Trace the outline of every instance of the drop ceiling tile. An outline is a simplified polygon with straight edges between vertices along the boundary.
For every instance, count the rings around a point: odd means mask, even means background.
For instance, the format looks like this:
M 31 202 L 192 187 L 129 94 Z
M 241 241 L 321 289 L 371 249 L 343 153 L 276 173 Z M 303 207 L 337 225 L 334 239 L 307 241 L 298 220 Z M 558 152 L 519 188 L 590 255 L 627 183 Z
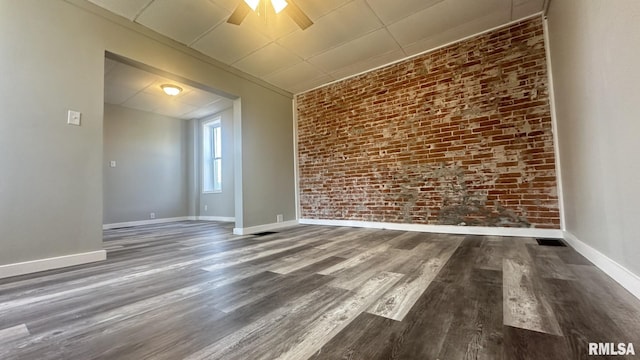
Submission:
M 192 112 L 198 108 L 181 102 L 173 99 L 171 100 L 166 100 L 157 104 L 157 107 L 152 111 L 154 112 L 163 115 L 176 118 L 182 118 L 182 116 L 191 112 Z
M 301 61 L 300 58 L 290 51 L 275 43 L 271 43 L 233 64 L 233 66 L 239 69 L 255 76 L 260 77 L 267 75 L 285 67 L 293 65 Z
M 159 76 L 150 73 L 121 63 L 118 63 L 105 77 L 105 82 L 106 82 L 115 86 L 125 87 L 135 91 L 136 92 L 141 91 L 159 79 Z
M 495 12 L 488 15 L 449 29 L 438 32 L 434 35 L 423 39 L 415 43 L 402 47 L 407 55 L 415 55 L 462 39 L 501 25 L 509 21 L 509 14 L 506 12 Z
M 231 12 L 233 12 L 240 2 L 244 0 L 208 0 L 211 2 Z
M 304 81 L 291 86 L 287 90 L 294 94 L 302 93 L 303 92 L 316 88 L 334 81 L 334 78 L 329 75 L 323 75 L 315 79 L 312 79 L 308 81 Z
M 137 90 L 111 84 L 105 84 L 104 93 L 104 102 L 111 104 L 119 105 L 135 95 L 138 91 Z
M 367 0 L 368 3 L 381 20 L 387 25 L 395 22 L 401 19 L 416 13 L 422 10 L 430 7 L 445 0 L 406 0 L 400 1 L 378 0 Z
M 304 11 L 314 22 L 323 16 L 340 7 L 354 1 L 352 0 L 324 0 L 320 1 L 316 0 L 296 0 L 295 4 L 296 3 L 300 9 Z
M 197 89 L 193 89 L 195 90 L 190 91 L 183 96 L 180 100 L 181 102 L 198 107 L 202 107 L 215 101 L 222 99 L 221 97 L 215 94 L 205 91 Z
M 389 30 L 395 39 L 403 46 L 404 46 L 427 39 L 437 34 L 443 33 L 472 21 L 478 18 L 482 18 L 494 13 L 503 14 L 509 14 L 511 9 L 510 0 L 488 0 L 480 2 L 470 2 L 462 0 L 452 0 L 443 2 L 437 4 L 416 14 L 399 21 L 389 26 Z
M 257 32 L 250 27 L 240 25 L 240 26 L 235 25 L 224 22 L 208 33 L 193 44 L 193 48 L 213 58 L 228 64 L 232 63 L 246 56 L 270 42 L 269 38 Z
M 216 101 L 211 103 L 204 107 L 199 108 L 191 112 L 182 115 L 182 118 L 187 119 L 200 119 L 217 113 L 221 111 L 231 107 L 234 103 L 230 100 L 226 99 L 221 99 L 220 101 Z
M 143 92 L 139 92 L 134 96 L 129 99 L 122 104 L 123 106 L 143 111 L 152 112 L 158 107 L 157 97 L 153 95 Z
M 442 33 L 462 25 L 475 19 L 487 17 L 492 14 L 510 14 L 511 4 L 511 0 L 487 0 L 470 2 L 466 0 L 448 0 L 436 4 L 415 14 L 390 25 L 388 28 L 396 40 L 403 46 L 409 45 L 423 40 L 437 34 Z
M 544 0 L 530 0 L 528 1 L 514 1 L 511 20 L 516 20 L 542 11 L 544 4 Z
M 292 87 L 302 82 L 306 82 L 327 75 L 314 66 L 304 61 L 292 66 L 284 68 L 275 73 L 271 74 L 265 78 L 265 80 L 277 86 L 287 90 Z
M 397 44 L 384 28 L 349 42 L 338 47 L 325 52 L 311 58 L 308 61 L 328 73 L 333 72 L 346 67 L 352 64 L 360 62 L 370 58 L 382 55 L 393 51 L 400 50 Z
M 124 17 L 130 20 L 134 20 L 141 10 L 145 8 L 152 0 L 89 0 L 89 1 L 114 13 Z
M 229 11 L 214 4 L 208 0 L 156 0 L 144 10 L 135 21 L 181 43 L 189 45 L 206 31 L 225 19 L 230 15 Z
M 201 109 L 205 110 L 207 109 L 212 112 L 208 115 L 211 115 L 230 108 L 233 106 L 233 101 L 226 99 L 222 101 L 213 103 L 204 108 Z
M 400 59 L 406 58 L 402 50 L 395 50 L 381 55 L 366 59 L 362 61 L 351 64 L 345 67 L 330 73 L 331 76 L 336 79 L 341 79 L 372 70 L 373 69 L 389 64 Z
M 296 53 L 305 59 L 307 59 L 324 51 L 338 46 L 383 26 L 377 17 L 364 0 L 358 0 L 352 2 L 333 11 L 317 20 L 315 24 L 303 31 L 298 31 L 279 40 L 278 43 Z

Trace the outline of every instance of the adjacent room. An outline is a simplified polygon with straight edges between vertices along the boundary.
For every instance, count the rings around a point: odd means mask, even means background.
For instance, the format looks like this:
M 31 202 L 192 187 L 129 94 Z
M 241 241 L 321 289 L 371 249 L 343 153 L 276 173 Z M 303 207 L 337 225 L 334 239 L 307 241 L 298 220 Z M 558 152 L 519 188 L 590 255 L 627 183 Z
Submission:
M 103 119 L 103 141 L 105 162 L 103 196 L 103 228 L 108 229 L 147 224 L 150 219 L 153 223 L 186 220 L 235 221 L 234 198 L 234 169 L 233 100 L 206 90 L 184 84 L 106 57 L 105 62 L 105 103 Z
M 634 101 L 640 97 L 640 73 L 635 60 L 640 53 L 640 2 L 631 0 L 97 0 L 0 0 L 0 107 L 0 290 L 0 359 L 537 359 L 638 358 L 640 349 L 640 242 L 632 226 L 638 217 L 640 162 L 635 154 L 640 126 Z

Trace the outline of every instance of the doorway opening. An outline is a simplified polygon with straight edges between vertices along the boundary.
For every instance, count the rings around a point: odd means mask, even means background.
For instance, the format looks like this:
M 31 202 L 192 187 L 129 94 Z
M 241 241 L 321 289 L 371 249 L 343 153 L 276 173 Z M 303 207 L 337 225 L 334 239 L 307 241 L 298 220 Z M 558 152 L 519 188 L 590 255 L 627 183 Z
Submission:
M 237 227 L 242 224 L 241 175 L 240 98 L 118 55 L 107 52 L 105 56 L 103 132 L 103 228 L 107 229 L 184 220 L 200 220 L 234 222 Z M 164 91 L 172 87 L 173 96 Z

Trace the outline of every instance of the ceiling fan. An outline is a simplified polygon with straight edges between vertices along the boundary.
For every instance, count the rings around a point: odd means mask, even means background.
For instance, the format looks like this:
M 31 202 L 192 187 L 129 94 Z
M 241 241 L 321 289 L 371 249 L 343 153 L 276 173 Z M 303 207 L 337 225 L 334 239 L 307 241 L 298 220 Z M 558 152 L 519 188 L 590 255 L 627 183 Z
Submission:
M 307 28 L 313 24 L 310 18 L 295 4 L 293 0 L 242 0 L 228 19 L 227 22 L 233 24 L 240 25 L 247 15 L 252 11 L 259 11 L 261 4 L 263 9 L 266 9 L 267 3 L 269 1 L 277 14 L 283 11 L 303 30 Z

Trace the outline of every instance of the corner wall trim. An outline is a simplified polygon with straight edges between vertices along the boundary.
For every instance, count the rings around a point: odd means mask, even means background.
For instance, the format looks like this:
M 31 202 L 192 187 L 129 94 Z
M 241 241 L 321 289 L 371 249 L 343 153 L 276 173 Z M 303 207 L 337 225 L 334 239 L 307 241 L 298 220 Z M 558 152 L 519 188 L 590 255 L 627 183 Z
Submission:
M 270 231 L 293 226 L 298 225 L 299 222 L 296 220 L 290 220 L 292 221 L 287 221 L 279 223 L 273 223 L 243 228 L 233 228 L 233 235 L 248 235 L 266 231 Z
M 626 289 L 637 298 L 640 299 L 640 277 L 602 253 L 589 245 L 583 242 L 570 232 L 564 230 L 564 238 L 570 246 L 574 248 L 579 253 L 585 257 L 614 280 Z
M 3 265 L 0 266 L 0 278 L 4 278 L 38 272 L 48 270 L 55 269 L 77 265 L 106 260 L 106 250 L 98 250 L 96 251 L 88 252 L 41 259 Z
M 562 230 L 556 229 L 522 228 L 490 227 L 466 226 L 443 225 L 410 224 L 398 223 L 376 222 L 345 220 L 300 219 L 299 224 L 357 227 L 394 230 L 451 234 L 474 235 L 511 236 L 528 237 L 563 238 Z

